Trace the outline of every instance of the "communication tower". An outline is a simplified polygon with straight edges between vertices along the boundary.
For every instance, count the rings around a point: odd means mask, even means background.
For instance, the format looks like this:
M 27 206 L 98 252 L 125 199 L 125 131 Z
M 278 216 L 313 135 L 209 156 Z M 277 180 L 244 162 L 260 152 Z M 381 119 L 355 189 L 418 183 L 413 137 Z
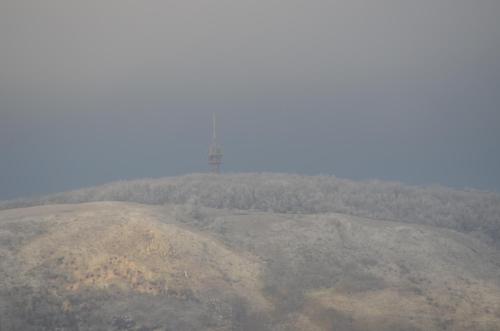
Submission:
M 220 173 L 220 166 L 222 162 L 222 159 L 223 155 L 221 147 L 219 146 L 217 142 L 216 129 L 216 117 L 214 113 L 212 117 L 213 122 L 212 135 L 212 142 L 209 149 L 208 160 L 208 162 L 211 167 L 212 173 L 216 173 L 216 174 Z

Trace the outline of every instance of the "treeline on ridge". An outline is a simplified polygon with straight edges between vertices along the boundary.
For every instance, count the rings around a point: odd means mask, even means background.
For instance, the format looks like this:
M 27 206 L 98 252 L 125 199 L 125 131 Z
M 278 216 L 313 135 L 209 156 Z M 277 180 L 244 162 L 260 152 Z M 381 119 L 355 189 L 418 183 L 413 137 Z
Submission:
M 333 176 L 312 176 L 281 174 L 228 174 L 222 175 L 196 174 L 158 179 L 147 179 L 117 182 L 95 187 L 50 195 L 34 199 L 20 199 L 0 203 L 0 209 L 14 208 L 57 203 L 76 203 L 98 201 L 123 201 L 150 204 L 191 204 L 214 208 L 266 211 L 280 213 L 316 214 L 321 213 L 340 213 L 377 219 L 432 225 L 456 230 L 468 233 L 473 232 L 498 242 L 500 238 L 500 195 L 496 193 L 471 190 L 456 190 L 439 186 L 431 187 L 408 186 L 397 182 L 371 181 L 355 181 L 337 178 Z

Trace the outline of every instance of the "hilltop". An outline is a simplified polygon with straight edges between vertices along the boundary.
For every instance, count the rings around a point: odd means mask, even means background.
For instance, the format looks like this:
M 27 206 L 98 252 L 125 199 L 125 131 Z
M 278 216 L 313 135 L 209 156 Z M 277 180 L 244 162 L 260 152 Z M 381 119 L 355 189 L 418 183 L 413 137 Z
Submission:
M 116 182 L 94 187 L 44 196 L 37 198 L 0 202 L 0 210 L 5 209 L 50 204 L 59 204 L 104 201 L 118 201 L 157 205 L 184 204 L 220 209 L 247 210 L 294 214 L 314 214 L 337 213 L 375 219 L 437 226 L 474 234 L 492 242 L 500 242 L 500 194 L 493 192 L 486 192 L 475 190 L 457 190 L 439 186 L 422 187 L 405 185 L 401 183 L 375 180 L 367 181 L 356 181 L 338 178 L 334 176 L 311 176 L 269 173 L 217 174 L 193 174 L 184 176 Z

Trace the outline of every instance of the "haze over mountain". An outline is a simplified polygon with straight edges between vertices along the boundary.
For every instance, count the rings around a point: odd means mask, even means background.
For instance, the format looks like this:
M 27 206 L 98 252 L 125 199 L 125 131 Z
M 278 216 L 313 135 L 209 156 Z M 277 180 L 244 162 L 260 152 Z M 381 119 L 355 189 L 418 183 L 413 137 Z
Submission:
M 500 1 L 496 0 L 334 0 L 181 1 L 141 0 L 0 0 L 0 331 L 242 331 L 500 331 L 500 54 Z M 218 117 L 217 139 L 210 140 L 212 113 Z
M 205 171 L 211 112 L 219 113 L 221 143 L 225 150 L 225 169 L 232 172 L 265 171 L 311 174 L 332 174 L 343 178 L 392 180 L 421 185 L 435 183 L 461 188 L 468 187 L 500 191 L 500 159 L 497 144 L 500 139 L 500 18 L 500 2 L 495 0 L 440 0 L 400 1 L 396 0 L 284 1 L 210 1 L 106 0 L 69 1 L 57 0 L 1 0 L 0 5 L 0 153 L 0 198 L 5 199 L 74 189 L 122 179 L 169 176 Z

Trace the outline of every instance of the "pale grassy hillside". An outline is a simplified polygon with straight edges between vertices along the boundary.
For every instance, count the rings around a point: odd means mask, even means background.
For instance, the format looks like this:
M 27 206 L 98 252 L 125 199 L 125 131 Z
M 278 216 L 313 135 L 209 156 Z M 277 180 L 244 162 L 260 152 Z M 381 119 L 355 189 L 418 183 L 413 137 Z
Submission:
M 2 330 L 259 330 L 459 330 L 500 330 L 500 254 L 495 248 L 470 235 L 431 226 L 368 219 L 339 214 L 305 215 L 207 208 L 191 204 L 156 206 L 114 202 L 89 203 L 43 206 L 0 211 L 0 326 Z

